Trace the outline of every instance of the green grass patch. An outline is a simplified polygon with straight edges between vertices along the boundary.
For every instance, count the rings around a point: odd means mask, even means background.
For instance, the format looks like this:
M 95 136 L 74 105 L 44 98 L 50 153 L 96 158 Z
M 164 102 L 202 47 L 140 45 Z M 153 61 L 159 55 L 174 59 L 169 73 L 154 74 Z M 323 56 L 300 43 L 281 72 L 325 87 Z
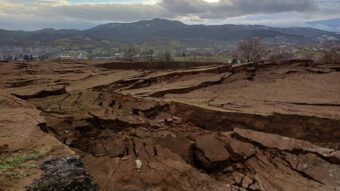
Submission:
M 19 179 L 30 175 L 26 174 L 20 174 L 16 172 L 5 172 L 1 175 L 4 176 L 9 179 L 13 180 L 15 179 Z
M 4 176 L 10 178 L 18 178 L 22 177 L 21 175 L 16 173 L 17 172 L 13 172 L 14 169 L 19 168 L 33 168 L 37 167 L 36 165 L 28 163 L 31 161 L 39 160 L 43 155 L 38 151 L 34 150 L 26 154 L 6 154 L 0 157 L 0 176 Z
M 0 98 L 0 107 L 4 107 L 3 108 L 10 106 L 10 104 L 5 100 L 1 100 Z

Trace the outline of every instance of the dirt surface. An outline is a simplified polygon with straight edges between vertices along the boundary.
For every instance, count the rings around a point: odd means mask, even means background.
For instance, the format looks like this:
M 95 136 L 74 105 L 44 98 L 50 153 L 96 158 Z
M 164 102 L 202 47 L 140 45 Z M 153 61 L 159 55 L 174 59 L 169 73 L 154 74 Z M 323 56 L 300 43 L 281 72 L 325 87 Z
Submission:
M 46 134 L 39 128 L 45 127 L 46 122 L 40 111 L 33 106 L 28 104 L 14 96 L 4 95 L 0 97 L 0 176 L 0 190 L 25 190 L 25 187 L 32 183 L 32 180 L 39 177 L 41 171 L 38 167 L 40 163 L 52 157 L 56 157 L 67 156 L 75 154 L 71 149 L 60 142 L 54 136 Z
M 156 190 L 181 190 L 185 191 L 210 190 L 307 190 L 340 190 L 340 85 L 340 73 L 331 66 L 307 65 L 303 63 L 258 65 L 254 64 L 225 65 L 221 64 L 191 64 L 186 67 L 182 62 L 180 67 L 164 67 L 159 63 L 143 69 L 145 63 L 133 70 L 130 64 L 98 64 L 69 61 L 48 61 L 44 62 L 14 63 L 0 63 L 0 126 L 0 150 L 1 154 L 0 171 L 0 190 L 25 190 L 27 186 L 45 179 L 39 167 L 46 160 L 68 156 L 79 155 L 87 170 L 102 190 Z M 8 167 L 8 157 L 29 156 L 32 151 L 39 156 L 29 157 L 16 166 Z M 14 171 L 18 176 L 7 176 Z

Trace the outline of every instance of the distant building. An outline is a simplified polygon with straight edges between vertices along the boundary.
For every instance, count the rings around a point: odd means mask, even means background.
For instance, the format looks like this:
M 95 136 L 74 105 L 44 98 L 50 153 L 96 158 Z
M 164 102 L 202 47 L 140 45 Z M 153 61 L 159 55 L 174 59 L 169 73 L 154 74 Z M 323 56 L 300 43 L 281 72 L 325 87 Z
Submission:
M 70 59 L 74 59 L 74 57 L 70 56 L 61 55 L 60 57 L 59 55 L 59 59 L 62 59 L 66 60 Z
M 79 55 L 77 57 L 78 60 L 81 60 L 86 59 L 86 56 L 82 54 L 84 53 L 79 53 Z
M 120 53 L 115 53 L 114 58 L 116 60 L 120 60 L 121 56 L 122 57 Z
M 24 55 L 23 60 L 26 61 L 33 61 L 34 60 L 32 55 Z
M 95 57 L 91 59 L 94 59 L 92 60 L 106 61 L 114 60 L 116 58 L 114 57 Z

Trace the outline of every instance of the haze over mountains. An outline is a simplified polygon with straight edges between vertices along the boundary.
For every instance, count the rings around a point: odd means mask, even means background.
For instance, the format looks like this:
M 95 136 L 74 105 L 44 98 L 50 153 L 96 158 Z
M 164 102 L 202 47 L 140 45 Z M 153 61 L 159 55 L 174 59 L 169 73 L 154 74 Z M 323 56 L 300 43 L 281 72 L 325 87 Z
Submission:
M 51 29 L 45 29 L 34 31 L 16 31 L 0 30 L 0 43 L 7 45 L 52 44 L 57 44 L 61 41 L 66 42 L 70 42 L 81 45 L 95 43 L 141 43 L 150 42 L 154 43 L 172 41 L 179 41 L 189 43 L 221 42 L 228 43 L 235 43 L 251 37 L 259 37 L 270 42 L 292 42 L 297 43 L 316 42 L 322 39 L 335 40 L 340 40 L 340 34 L 338 33 L 311 28 L 277 28 L 260 25 L 233 25 L 229 24 L 223 25 L 188 25 L 178 21 L 174 21 L 163 19 L 154 19 L 152 20 L 146 20 L 130 23 L 111 23 L 102 25 L 86 30 L 75 30 L 63 29 L 59 30 Z

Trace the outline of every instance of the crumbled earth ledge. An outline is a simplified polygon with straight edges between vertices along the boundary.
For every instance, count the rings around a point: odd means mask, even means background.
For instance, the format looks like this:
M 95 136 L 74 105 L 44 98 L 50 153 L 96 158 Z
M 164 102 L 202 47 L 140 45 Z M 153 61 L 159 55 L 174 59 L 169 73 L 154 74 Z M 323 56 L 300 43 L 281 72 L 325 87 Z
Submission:
M 125 191 L 136 190 L 158 191 L 162 190 L 205 191 L 246 190 L 253 191 L 292 190 L 321 191 L 340 190 L 340 112 L 340 88 L 335 85 L 340 79 L 340 74 L 329 66 L 307 65 L 303 64 L 265 65 L 244 64 L 235 66 L 214 64 L 202 66 L 167 70 L 154 68 L 135 70 L 129 66 L 108 64 L 102 65 L 87 63 L 65 62 L 58 63 L 52 61 L 46 62 L 0 64 L 2 75 L 0 98 L 0 190 L 52 191 L 57 190 L 102 190 L 106 191 L 117 190 Z M 24 74 L 19 78 L 14 72 Z M 42 75 L 30 75 L 39 71 Z M 75 73 L 72 68 L 79 69 Z M 280 88 L 286 88 L 279 93 Z

